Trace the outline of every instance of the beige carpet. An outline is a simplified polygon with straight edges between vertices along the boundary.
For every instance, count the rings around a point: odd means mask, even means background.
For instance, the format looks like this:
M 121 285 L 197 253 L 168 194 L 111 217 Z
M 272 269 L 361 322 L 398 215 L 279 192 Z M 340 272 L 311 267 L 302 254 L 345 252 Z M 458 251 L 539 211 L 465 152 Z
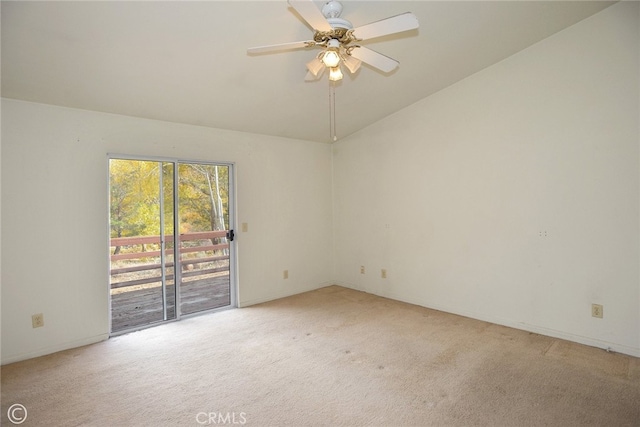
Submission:
M 231 310 L 193 318 L 114 338 L 102 343 L 2 367 L 2 424 L 8 426 L 7 409 L 16 402 L 28 408 L 27 420 L 21 425 L 65 426 L 84 425 L 113 426 L 179 426 L 218 425 L 279 426 L 407 426 L 640 426 L 640 359 L 397 302 L 334 286 L 244 309 Z

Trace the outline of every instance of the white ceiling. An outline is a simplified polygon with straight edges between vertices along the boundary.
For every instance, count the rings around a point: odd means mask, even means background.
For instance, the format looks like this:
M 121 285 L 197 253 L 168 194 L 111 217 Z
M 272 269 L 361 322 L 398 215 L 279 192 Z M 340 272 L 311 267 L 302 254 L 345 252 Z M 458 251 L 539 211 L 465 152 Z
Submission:
M 329 143 L 329 81 L 305 82 L 305 63 L 318 52 L 312 49 L 249 56 L 245 51 L 249 47 L 311 39 L 312 32 L 286 1 L 167 1 L 51 2 L 2 1 L 1 44 L 2 97 L 198 125 Z M 336 89 L 337 135 L 342 138 L 517 52 L 615 3 L 604 1 L 343 1 L 343 16 L 357 26 L 411 10 L 419 19 L 420 29 L 362 44 L 399 61 L 401 67 L 387 76 L 364 65 L 355 76 L 346 76 Z

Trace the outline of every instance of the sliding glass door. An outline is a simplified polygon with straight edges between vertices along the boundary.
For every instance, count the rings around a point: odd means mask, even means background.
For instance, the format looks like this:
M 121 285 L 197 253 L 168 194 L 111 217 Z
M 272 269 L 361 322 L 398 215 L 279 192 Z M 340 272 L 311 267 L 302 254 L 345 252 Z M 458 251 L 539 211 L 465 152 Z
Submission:
M 110 184 L 110 266 L 111 332 L 116 333 L 137 329 L 161 322 L 177 319 L 184 315 L 235 305 L 232 267 L 234 253 L 231 246 L 233 239 L 232 216 L 232 166 L 228 164 L 143 160 L 112 157 L 109 162 Z

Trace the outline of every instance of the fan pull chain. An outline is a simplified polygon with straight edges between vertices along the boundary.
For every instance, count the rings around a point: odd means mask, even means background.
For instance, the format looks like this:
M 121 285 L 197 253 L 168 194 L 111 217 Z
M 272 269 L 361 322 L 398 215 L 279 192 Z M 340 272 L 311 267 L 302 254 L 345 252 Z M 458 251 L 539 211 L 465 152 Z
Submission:
M 336 126 L 336 122 L 335 99 L 335 86 L 333 82 L 329 81 L 329 86 L 330 90 L 329 90 L 330 122 L 330 131 L 331 137 L 333 141 L 337 141 Z

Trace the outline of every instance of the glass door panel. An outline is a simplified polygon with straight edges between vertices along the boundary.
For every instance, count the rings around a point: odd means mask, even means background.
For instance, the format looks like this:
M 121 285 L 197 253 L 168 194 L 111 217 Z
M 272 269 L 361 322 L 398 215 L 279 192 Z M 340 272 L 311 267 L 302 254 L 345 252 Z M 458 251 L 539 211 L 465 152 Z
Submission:
M 143 327 L 150 324 L 175 318 L 175 289 L 171 264 L 173 256 L 173 163 L 120 159 L 110 159 L 109 167 L 110 179 L 110 283 L 111 305 L 111 333 Z
M 231 305 L 230 256 L 229 240 L 230 242 L 229 187 L 230 165 L 193 163 L 179 163 L 179 201 L 181 272 L 180 277 L 180 313 L 184 315 Z

